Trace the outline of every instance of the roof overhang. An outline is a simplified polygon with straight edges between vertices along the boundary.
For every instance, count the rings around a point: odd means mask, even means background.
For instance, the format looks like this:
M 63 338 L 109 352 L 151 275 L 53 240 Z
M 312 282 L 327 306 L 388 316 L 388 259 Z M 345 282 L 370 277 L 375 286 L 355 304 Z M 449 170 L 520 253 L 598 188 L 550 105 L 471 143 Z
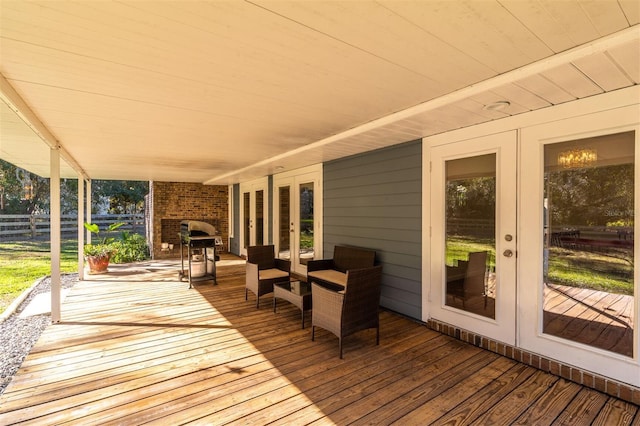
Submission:
M 637 1 L 556 3 L 488 2 L 187 2 L 0 2 L 1 88 L 0 158 L 47 177 L 51 148 L 63 154 L 61 176 L 100 179 L 153 180 L 230 184 L 331 160 L 637 85 L 640 81 L 640 13 Z M 496 101 L 509 101 L 506 109 L 492 109 Z

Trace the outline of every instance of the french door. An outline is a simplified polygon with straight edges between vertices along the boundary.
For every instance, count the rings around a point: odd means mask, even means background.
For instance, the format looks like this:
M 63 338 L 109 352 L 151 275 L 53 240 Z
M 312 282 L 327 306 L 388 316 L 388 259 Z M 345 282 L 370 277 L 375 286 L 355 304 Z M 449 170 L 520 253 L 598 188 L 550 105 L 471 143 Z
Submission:
M 632 106 L 568 119 L 522 129 L 522 157 L 521 174 L 524 178 L 521 185 L 521 220 L 528 225 L 522 232 L 520 266 L 521 282 L 519 297 L 519 334 L 521 347 L 567 364 L 638 386 L 640 382 L 639 334 L 637 325 L 639 289 L 636 284 L 638 277 L 635 220 L 640 192 L 638 167 L 640 135 L 640 107 Z
M 431 189 L 430 212 L 431 220 L 430 311 L 433 318 L 508 344 L 515 344 L 516 340 L 516 158 L 517 136 L 515 131 L 433 147 L 431 151 Z
M 247 255 L 247 247 L 257 245 L 267 244 L 268 236 L 268 200 L 269 196 L 268 187 L 268 178 L 264 178 L 240 184 L 240 218 L 241 222 L 240 233 L 240 239 L 241 243 L 240 248 L 241 255 Z
M 309 260 L 318 259 L 322 257 L 322 229 L 321 225 L 322 213 L 322 195 L 321 191 L 322 173 L 321 166 L 313 166 L 306 168 L 274 176 L 274 242 L 276 249 L 277 257 L 291 260 L 291 271 L 306 275 L 306 265 Z

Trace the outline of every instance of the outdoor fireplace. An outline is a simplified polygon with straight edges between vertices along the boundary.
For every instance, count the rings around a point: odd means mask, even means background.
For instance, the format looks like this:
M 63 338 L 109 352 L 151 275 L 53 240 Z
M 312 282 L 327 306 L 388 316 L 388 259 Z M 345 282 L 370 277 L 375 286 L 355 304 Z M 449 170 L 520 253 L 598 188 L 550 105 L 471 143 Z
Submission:
M 161 182 L 155 181 L 150 184 L 149 209 L 151 226 L 149 239 L 152 243 L 153 255 L 154 259 L 165 259 L 179 257 L 180 239 L 180 222 L 185 219 L 205 222 L 214 226 L 221 237 L 225 247 L 218 247 L 218 253 L 226 251 L 229 232 L 228 223 L 228 187 L 224 185 L 205 185 L 193 183 L 175 182 Z

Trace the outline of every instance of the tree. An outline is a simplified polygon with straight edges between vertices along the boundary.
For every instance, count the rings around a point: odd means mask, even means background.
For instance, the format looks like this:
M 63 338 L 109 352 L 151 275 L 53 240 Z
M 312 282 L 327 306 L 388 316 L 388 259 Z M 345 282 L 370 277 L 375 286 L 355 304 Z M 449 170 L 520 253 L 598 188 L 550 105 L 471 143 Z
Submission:
M 60 189 L 61 207 L 61 214 L 72 214 L 77 213 L 78 206 L 77 201 L 77 197 L 78 179 L 61 179 Z
M 575 227 L 580 226 L 606 226 L 610 223 L 618 223 L 627 226 L 633 226 L 634 202 L 634 164 L 620 164 L 608 166 L 583 168 L 555 171 L 545 174 L 547 195 L 550 201 L 551 223 L 555 226 Z
M 29 172 L 3 160 L 0 160 L 0 214 L 23 214 L 48 213 L 50 206 L 50 180 Z M 61 214 L 71 214 L 77 212 L 77 179 L 66 179 L 62 178 L 60 186 L 61 202 Z
M 3 160 L 0 160 L 0 192 L 2 195 L 2 202 L 0 202 L 1 212 L 4 214 L 28 214 L 44 212 L 48 212 L 49 206 L 49 180 L 36 175 Z
M 109 213 L 116 214 L 129 214 L 144 212 L 144 197 L 148 194 L 149 188 L 148 181 L 125 181 L 103 180 L 92 181 L 92 195 L 95 199 L 102 198 L 107 198 L 109 201 Z
M 454 218 L 472 218 L 493 219 L 495 216 L 495 183 L 496 181 L 494 177 L 476 177 L 470 178 L 453 180 L 447 181 L 447 217 Z
M 0 159 L 0 214 L 22 214 L 49 213 L 50 203 L 50 179 L 41 177 Z M 149 185 L 147 181 L 130 181 L 96 180 L 92 182 L 92 196 L 94 209 L 100 200 L 108 200 L 109 212 L 115 214 L 138 213 L 144 211 L 144 198 L 148 191 Z M 77 212 L 77 199 L 78 179 L 60 179 L 61 214 L 72 214 Z

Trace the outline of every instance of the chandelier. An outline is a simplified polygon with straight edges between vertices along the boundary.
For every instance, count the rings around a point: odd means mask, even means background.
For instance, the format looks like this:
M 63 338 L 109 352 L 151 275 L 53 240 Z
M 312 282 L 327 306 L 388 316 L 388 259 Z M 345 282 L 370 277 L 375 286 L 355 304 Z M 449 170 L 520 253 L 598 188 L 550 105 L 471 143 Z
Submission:
M 587 149 L 578 148 L 562 152 L 558 156 L 558 164 L 565 168 L 573 168 L 588 167 L 597 161 L 597 151 L 594 149 Z

